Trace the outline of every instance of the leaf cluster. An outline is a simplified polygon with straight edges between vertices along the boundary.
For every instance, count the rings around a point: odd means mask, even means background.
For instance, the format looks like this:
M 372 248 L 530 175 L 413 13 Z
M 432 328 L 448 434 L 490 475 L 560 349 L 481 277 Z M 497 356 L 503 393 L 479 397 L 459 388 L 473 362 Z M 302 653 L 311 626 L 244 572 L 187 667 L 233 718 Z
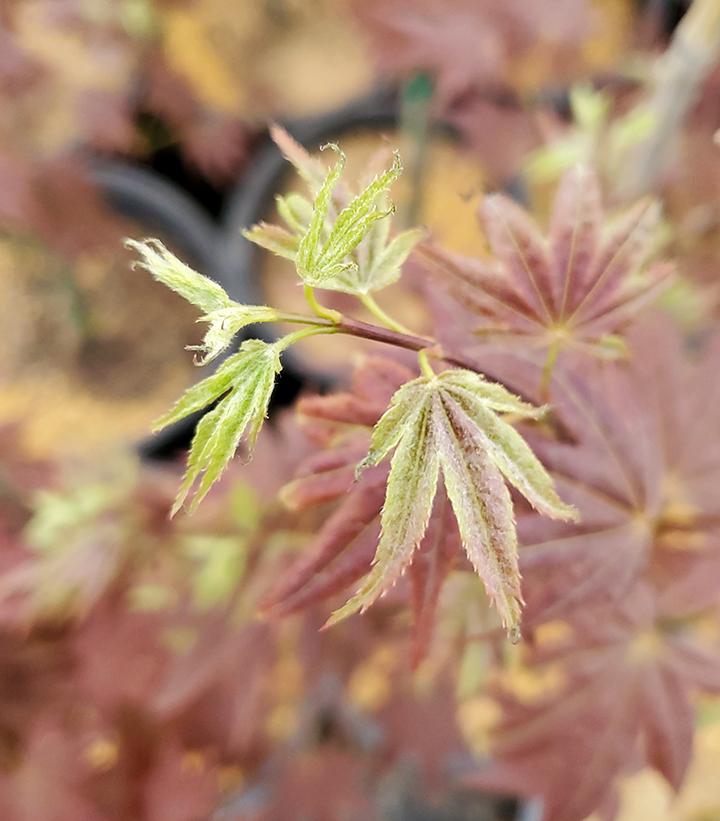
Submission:
M 309 187 L 311 199 L 295 192 L 277 197 L 277 207 L 286 227 L 261 223 L 243 232 L 246 238 L 260 246 L 294 262 L 298 276 L 306 285 L 358 295 L 381 290 L 399 279 L 403 263 L 425 233 L 420 229 L 409 229 L 391 238 L 391 215 L 395 209 L 387 203 L 388 190 L 401 174 L 402 166 L 399 155 L 395 153 L 391 168 L 378 174 L 353 198 L 340 183 L 345 164 L 345 154 L 333 143 L 325 147 L 336 153 L 338 158 L 330 170 L 324 173 L 286 133 L 275 127 L 274 136 L 280 147 Z

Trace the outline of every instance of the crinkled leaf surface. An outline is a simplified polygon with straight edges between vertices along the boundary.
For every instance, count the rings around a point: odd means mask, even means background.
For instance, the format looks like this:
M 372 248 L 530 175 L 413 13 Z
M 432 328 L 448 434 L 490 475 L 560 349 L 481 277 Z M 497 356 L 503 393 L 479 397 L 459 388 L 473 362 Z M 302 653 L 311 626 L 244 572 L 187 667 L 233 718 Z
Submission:
M 381 534 L 372 569 L 356 594 L 344 607 L 334 613 L 329 622 L 334 623 L 359 610 L 364 610 L 373 603 L 382 592 L 393 584 L 408 565 L 427 528 L 436 491 L 439 463 L 431 394 L 425 391 L 419 391 L 418 401 L 407 406 L 393 428 L 383 425 L 383 419 L 377 424 L 381 430 L 382 442 L 373 441 L 374 461 L 381 459 L 391 447 L 396 446 L 387 483 L 386 495 L 381 516 Z
M 207 277 L 196 272 L 177 258 L 157 240 L 147 240 L 140 242 L 128 239 L 125 244 L 129 248 L 138 252 L 142 258 L 134 264 L 147 269 L 153 277 L 182 296 L 191 303 L 206 312 L 198 321 L 210 323 L 201 346 L 189 346 L 189 350 L 200 350 L 204 354 L 197 363 L 203 365 L 212 360 L 229 347 L 237 333 L 249 324 L 272 321 L 277 318 L 277 312 L 267 306 L 244 305 L 231 300 L 222 287 Z M 263 233 L 263 226 L 256 226 L 258 232 Z
M 298 274 L 305 283 L 313 286 L 330 287 L 341 283 L 345 273 L 356 267 L 356 263 L 348 258 L 366 235 L 374 223 L 388 216 L 390 209 L 383 209 L 378 202 L 401 173 L 402 167 L 397 154 L 390 169 L 379 175 L 346 205 L 332 222 L 329 232 L 324 236 L 325 229 L 332 200 L 333 191 L 344 169 L 345 157 L 336 146 L 332 146 L 339 154 L 338 161 L 330 170 L 313 203 L 313 215 L 306 231 L 299 242 L 296 263 Z
M 212 280 L 198 273 L 182 262 L 157 239 L 149 239 L 139 242 L 128 238 L 125 243 L 128 248 L 137 252 L 141 259 L 135 264 L 146 269 L 157 280 L 206 313 L 232 306 L 232 302 L 222 287 Z
M 264 599 L 265 610 L 271 614 L 281 614 L 307 608 L 354 585 L 369 571 L 378 542 L 380 527 L 379 519 L 385 495 L 388 471 L 387 461 L 363 470 L 359 478 L 355 480 L 356 465 L 367 454 L 370 429 L 380 419 L 397 389 L 413 379 L 414 372 L 387 357 L 365 357 L 354 372 L 351 391 L 304 398 L 298 403 L 299 419 L 306 432 L 321 448 L 301 464 L 296 479 L 283 490 L 283 500 L 292 510 L 306 511 L 320 504 L 336 504 L 308 546 L 280 577 Z M 413 658 L 417 664 L 424 655 L 432 637 L 439 594 L 448 573 L 461 557 L 457 532 L 447 498 L 439 488 L 427 531 L 407 572 L 412 584 L 412 601 L 415 618 Z

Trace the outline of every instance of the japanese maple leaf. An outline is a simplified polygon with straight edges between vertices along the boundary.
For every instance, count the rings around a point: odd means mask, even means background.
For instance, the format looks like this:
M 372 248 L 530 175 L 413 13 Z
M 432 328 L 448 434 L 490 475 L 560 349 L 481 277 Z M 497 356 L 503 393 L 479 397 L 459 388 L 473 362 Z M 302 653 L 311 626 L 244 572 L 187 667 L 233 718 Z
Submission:
M 574 443 L 532 438 L 533 447 L 552 473 L 563 496 L 575 504 L 581 512 L 582 523 L 558 526 L 534 516 L 522 517 L 519 526 L 527 624 L 566 615 L 592 603 L 614 601 L 623 596 L 640 574 L 674 573 L 685 582 L 684 599 L 710 599 L 717 594 L 706 571 L 720 560 L 720 503 L 716 490 L 720 475 L 720 425 L 715 411 L 718 343 L 709 344 L 701 357 L 692 357 L 683 347 L 681 338 L 669 322 L 658 319 L 636 329 L 630 338 L 632 362 L 626 367 L 598 363 L 583 374 L 558 373 L 553 388 L 557 413 L 572 434 Z
M 576 619 L 567 637 L 528 650 L 527 665 L 532 673 L 554 668 L 563 683 L 555 691 L 530 704 L 505 690 L 497 693 L 503 716 L 494 732 L 493 763 L 473 780 L 476 785 L 491 789 L 519 791 L 543 796 L 547 821 L 580 821 L 596 810 L 613 816 L 615 808 L 615 778 L 645 763 L 657 769 L 676 791 L 681 784 L 691 758 L 694 720 L 691 696 L 696 691 L 717 693 L 720 688 L 720 665 L 717 642 L 703 642 L 684 618 L 686 611 L 663 607 L 661 591 L 639 582 L 617 608 L 591 608 Z
M 394 392 L 389 406 L 374 426 L 367 455 L 357 469 L 368 471 L 321 531 L 321 539 L 273 600 L 296 594 L 303 582 L 319 583 L 316 575 L 352 540 L 358 538 L 360 547 L 336 566 L 331 580 L 346 584 L 368 569 L 367 562 L 372 554 L 372 566 L 348 604 L 333 613 L 329 625 L 369 606 L 394 585 L 417 556 L 421 558 L 414 572 L 416 609 L 436 601 L 440 583 L 453 561 L 446 553 L 446 534 L 458 540 L 509 630 L 517 631 L 521 605 L 513 508 L 505 479 L 520 491 L 538 511 L 560 519 L 574 515 L 555 494 L 548 476 L 518 433 L 496 414 L 505 412 L 536 419 L 542 412 L 469 370 L 450 370 L 407 380 Z M 315 501 L 351 489 L 359 451 L 346 446 L 343 454 L 323 455 L 313 466 L 334 472 L 334 486 L 326 476 L 291 486 L 291 502 L 297 505 L 314 494 Z M 330 401 L 330 413 L 345 421 L 358 420 L 369 407 L 353 407 L 347 395 Z M 381 464 L 388 452 L 395 451 L 387 473 Z M 379 540 L 374 520 L 380 515 Z M 448 503 L 453 516 L 446 519 Z M 445 492 L 438 492 L 440 478 Z M 458 529 L 448 523 L 454 519 Z
M 642 200 L 616 219 L 608 220 L 603 212 L 597 175 L 586 167 L 578 166 L 565 174 L 556 195 L 547 239 L 534 220 L 518 205 L 502 193 L 486 197 L 479 212 L 493 256 L 486 260 L 467 258 L 430 245 L 421 247 L 426 265 L 445 282 L 460 304 L 467 308 L 470 322 L 473 312 L 482 318 L 465 337 L 466 345 L 473 346 L 472 337 L 514 343 L 526 351 L 547 351 L 549 366 L 565 349 L 585 352 L 605 358 L 615 358 L 623 353 L 622 341 L 614 335 L 665 287 L 673 267 L 664 263 L 648 265 L 655 244 L 659 210 L 655 202 Z

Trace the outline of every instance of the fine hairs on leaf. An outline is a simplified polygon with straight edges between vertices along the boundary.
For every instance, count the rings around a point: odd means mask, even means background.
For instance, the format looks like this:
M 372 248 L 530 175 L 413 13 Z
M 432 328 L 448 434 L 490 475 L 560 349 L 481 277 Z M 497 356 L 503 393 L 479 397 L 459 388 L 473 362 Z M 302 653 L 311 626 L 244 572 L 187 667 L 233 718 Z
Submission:
M 294 192 L 276 198 L 278 212 L 286 227 L 261 222 L 242 232 L 246 239 L 273 253 L 295 262 L 298 275 L 305 284 L 357 295 L 366 295 L 384 288 L 399 280 L 404 262 L 425 235 L 424 230 L 416 228 L 391 235 L 391 216 L 394 210 L 388 199 L 388 191 L 402 172 L 402 165 L 397 152 L 389 169 L 377 175 L 352 198 L 341 178 L 345 165 L 345 155 L 334 143 L 327 146 L 338 154 L 337 162 L 328 170 L 319 174 L 322 166 L 280 128 L 276 126 L 272 130 L 273 139 L 307 184 L 311 199 Z
M 246 340 L 237 353 L 231 356 L 215 374 L 189 390 L 179 401 L 172 411 L 156 423 L 155 431 L 205 406 L 227 390 L 227 395 L 198 423 L 189 452 L 187 470 L 172 510 L 173 515 L 180 509 L 188 495 L 195 490 L 189 511 L 194 511 L 215 482 L 219 479 L 245 436 L 250 453 L 265 419 L 276 375 L 281 369 L 278 347 L 258 340 Z
M 154 278 L 206 313 L 197 321 L 208 323 L 209 327 L 201 346 L 187 346 L 191 350 L 196 350 L 204 354 L 197 359 L 197 364 L 205 365 L 229 347 L 237 333 L 246 326 L 255 323 L 269 322 L 277 319 L 277 311 L 267 306 L 243 305 L 232 300 L 221 286 L 209 278 L 195 271 L 182 262 L 157 240 L 149 239 L 140 242 L 127 238 L 125 244 L 128 249 L 136 251 L 141 257 L 132 267 L 141 267 L 149 271 Z
M 194 511 L 212 486 L 220 477 L 245 436 L 250 452 L 265 418 L 276 375 L 280 370 L 280 355 L 284 342 L 268 344 L 259 340 L 247 340 L 213 374 L 187 390 L 172 408 L 152 426 L 155 432 L 220 400 L 198 423 L 189 453 L 187 470 L 171 513 L 175 514 L 194 490 L 190 511 Z M 141 254 L 140 266 L 145 268 L 158 280 L 207 313 L 200 319 L 210 325 L 200 349 L 205 355 L 196 362 L 201 366 L 214 358 L 231 344 L 238 331 L 250 323 L 271 321 L 277 317 L 277 312 L 266 306 L 247 306 L 234 302 L 216 282 L 194 271 L 175 257 L 157 240 L 136 241 L 127 240 L 125 245 Z

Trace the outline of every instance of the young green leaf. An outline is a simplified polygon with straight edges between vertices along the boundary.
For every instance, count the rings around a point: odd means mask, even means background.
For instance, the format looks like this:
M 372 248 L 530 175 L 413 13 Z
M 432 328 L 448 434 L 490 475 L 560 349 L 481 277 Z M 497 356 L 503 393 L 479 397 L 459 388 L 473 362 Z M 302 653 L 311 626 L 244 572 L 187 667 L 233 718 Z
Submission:
M 489 409 L 498 413 L 511 414 L 522 418 L 541 419 L 547 412 L 547 406 L 536 406 L 524 401 L 509 391 L 503 385 L 486 380 L 482 375 L 468 370 L 454 369 L 442 373 L 443 384 L 447 390 L 451 390 L 461 394 L 466 393 L 473 397 L 482 401 Z
M 297 253 L 299 241 L 298 237 L 294 234 L 279 226 L 264 222 L 260 222 L 242 231 L 242 235 L 251 242 L 283 258 L 295 261 Z
M 345 157 L 334 144 L 333 149 L 339 153 L 339 160 L 329 172 L 313 204 L 313 216 L 307 229 L 300 240 L 296 261 L 298 275 L 308 285 L 339 290 L 351 290 L 347 280 L 348 273 L 357 269 L 357 263 L 350 258 L 354 251 L 376 222 L 388 216 L 392 210 L 380 207 L 378 203 L 403 170 L 397 153 L 390 169 L 379 175 L 342 209 L 327 233 L 326 227 L 333 192 L 344 167 Z
M 293 233 L 302 234 L 306 231 L 313 217 L 313 205 L 307 198 L 295 192 L 282 196 L 280 195 L 276 196 L 276 203 L 278 212 L 289 228 Z
M 411 229 L 399 234 L 389 241 L 390 218 L 386 218 L 374 223 L 353 254 L 354 265 L 323 287 L 329 290 L 341 291 L 353 294 L 366 294 L 380 290 L 394 283 L 400 278 L 402 266 L 414 248 L 425 236 L 424 229 Z
M 383 173 L 376 175 L 352 200 L 341 179 L 346 157 L 333 143 L 328 146 L 338 153 L 338 162 L 328 171 L 322 171 L 322 166 L 284 132 L 276 127 L 273 137 L 285 156 L 292 162 L 310 188 L 314 202 L 295 192 L 276 197 L 277 209 L 287 228 L 261 222 L 244 231 L 243 235 L 252 242 L 280 256 L 294 261 L 299 277 L 308 285 L 358 295 L 382 289 L 399 279 L 403 263 L 423 236 L 423 231 L 415 228 L 391 238 L 389 216 L 394 209 L 388 200 L 388 190 L 403 170 L 399 157 L 395 154 L 392 166 Z
M 212 360 L 229 346 L 237 333 L 248 324 L 273 321 L 277 318 L 277 312 L 267 306 L 243 305 L 232 300 L 220 285 L 193 270 L 179 260 L 157 240 L 146 240 L 141 243 L 127 238 L 125 246 L 137 251 L 142 259 L 134 264 L 149 270 L 153 277 L 181 295 L 190 302 L 206 312 L 198 321 L 210 323 L 201 346 L 188 346 L 188 349 L 201 351 L 204 355 L 199 358 L 197 364 L 203 365 Z
M 281 369 L 278 347 L 258 340 L 246 340 L 236 354 L 232 355 L 215 374 L 187 391 L 171 411 L 159 420 L 155 427 L 157 430 L 204 407 L 226 393 L 217 406 L 203 417 L 198 424 L 191 444 L 186 473 L 172 511 L 172 516 L 178 511 L 194 487 L 196 491 L 189 511 L 194 511 L 212 486 L 220 477 L 244 436 L 250 451 L 265 419 L 276 375 Z
M 507 481 L 515 487 L 537 510 L 551 518 L 569 520 L 577 518 L 577 511 L 563 502 L 556 493 L 552 479 L 519 433 L 509 424 L 501 419 L 491 410 L 480 389 L 476 393 L 466 390 L 457 390 L 453 377 L 447 378 L 444 373 L 440 378 L 446 386 L 446 391 L 458 404 L 477 428 L 482 442 L 490 457 Z
M 139 254 L 141 259 L 132 264 L 146 269 L 154 278 L 183 297 L 189 302 L 207 313 L 223 308 L 230 307 L 233 303 L 223 288 L 212 280 L 198 273 L 177 258 L 158 239 L 147 239 L 139 242 L 131 239 L 125 239 L 125 246 Z
M 196 346 L 187 346 L 188 350 L 200 350 L 204 355 L 199 358 L 197 364 L 203 365 L 212 360 L 229 347 L 237 333 L 245 327 L 251 324 L 275 321 L 278 317 L 278 312 L 267 306 L 251 306 L 234 303 L 232 307 L 220 309 L 200 318 L 198 322 L 208 322 L 210 326 L 204 337 L 202 345 Z
M 313 216 L 299 242 L 296 260 L 296 268 L 301 279 L 308 284 L 318 284 L 317 280 L 332 276 L 342 268 L 342 256 L 331 264 L 324 251 L 323 234 L 331 205 L 333 192 L 343 172 L 346 160 L 345 154 L 334 144 L 329 144 L 328 147 L 338 154 L 337 162 L 328 172 L 313 202 Z
M 364 469 L 378 464 L 396 446 L 406 430 L 408 424 L 426 401 L 425 378 L 420 378 L 404 384 L 393 396 L 389 407 L 375 426 L 372 433 L 369 451 L 364 460 L 357 466 L 356 475 L 360 474 Z
M 378 290 L 391 284 L 399 279 L 402 266 L 414 248 L 425 237 L 425 231 L 421 229 L 410 229 L 397 235 L 388 243 L 381 248 L 376 249 L 375 254 L 369 264 L 367 271 L 360 271 L 361 279 L 365 282 L 367 291 Z
M 157 432 L 181 419 L 206 407 L 228 391 L 238 379 L 242 372 L 244 359 L 237 355 L 229 357 L 214 373 L 191 387 L 177 400 L 174 406 L 153 423 L 152 431 Z

